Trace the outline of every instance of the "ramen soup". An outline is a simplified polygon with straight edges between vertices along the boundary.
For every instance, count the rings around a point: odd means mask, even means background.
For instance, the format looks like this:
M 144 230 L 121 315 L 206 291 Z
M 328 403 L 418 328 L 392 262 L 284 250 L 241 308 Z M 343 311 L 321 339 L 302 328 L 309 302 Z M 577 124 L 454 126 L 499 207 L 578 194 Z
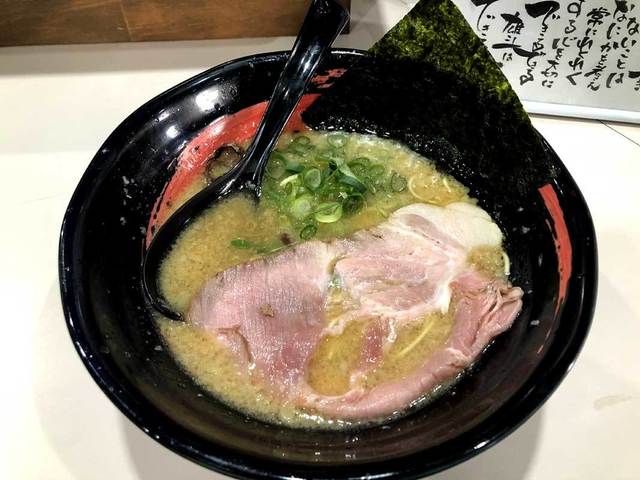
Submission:
M 172 306 L 185 315 L 185 323 L 158 318 L 159 330 L 178 361 L 194 380 L 221 400 L 247 414 L 270 422 L 305 428 L 343 428 L 362 423 L 385 421 L 431 399 L 471 364 L 496 335 L 509 328 L 521 307 L 522 291 L 507 282 L 509 260 L 502 247 L 502 234 L 489 215 L 475 204 L 464 185 L 437 170 L 431 162 L 398 143 L 371 136 L 333 132 L 285 133 L 270 159 L 259 204 L 240 194 L 211 207 L 181 234 L 160 268 L 160 290 Z M 238 160 L 238 149 L 227 148 L 212 159 L 205 174 L 193 184 L 175 208 Z

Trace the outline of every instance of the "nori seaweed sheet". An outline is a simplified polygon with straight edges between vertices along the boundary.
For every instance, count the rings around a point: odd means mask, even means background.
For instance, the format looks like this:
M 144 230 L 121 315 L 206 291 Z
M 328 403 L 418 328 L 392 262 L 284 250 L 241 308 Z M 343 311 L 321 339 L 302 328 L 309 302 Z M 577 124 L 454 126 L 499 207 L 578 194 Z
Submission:
M 518 99 L 494 60 L 454 5 L 449 0 L 423 0 L 370 50 L 370 55 L 362 58 L 343 75 L 328 92 L 321 96 L 303 115 L 305 122 L 313 128 L 375 134 L 379 136 L 397 140 L 436 162 L 437 166 L 470 187 L 472 195 L 480 199 L 482 204 L 489 206 L 483 199 L 490 199 L 490 211 L 497 212 L 496 204 L 532 199 L 532 193 L 555 176 L 554 168 L 537 133 L 531 124 Z
M 454 4 L 449 1 L 437 1 L 425 0 L 420 2 L 390 31 L 368 51 L 382 57 L 412 60 L 416 62 L 431 64 L 441 70 L 453 73 L 462 80 L 478 86 L 483 93 L 495 93 L 503 104 L 508 104 L 518 111 L 523 117 L 527 117 L 517 96 L 499 67 L 481 41 Z

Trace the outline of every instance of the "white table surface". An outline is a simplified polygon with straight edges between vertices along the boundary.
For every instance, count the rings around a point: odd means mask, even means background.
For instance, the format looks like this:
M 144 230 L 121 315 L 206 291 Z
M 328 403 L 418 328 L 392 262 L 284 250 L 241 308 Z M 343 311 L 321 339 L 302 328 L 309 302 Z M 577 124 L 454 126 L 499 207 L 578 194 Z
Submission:
M 152 480 L 221 478 L 163 448 L 131 424 L 103 395 L 83 367 L 68 337 L 59 300 L 57 269 L 58 233 L 68 200 L 90 159 L 113 128 L 137 106 L 178 82 L 222 61 L 253 53 L 290 48 L 291 38 L 109 45 L 0 48 L 0 201 L 3 225 L 0 231 L 0 297 L 5 328 L 0 337 L 0 479 Z M 583 351 L 568 377 L 541 410 L 503 442 L 472 460 L 433 477 L 438 480 L 640 479 L 640 187 L 640 127 L 538 117 L 532 121 L 556 149 L 585 195 L 595 221 L 600 257 L 599 297 L 593 326 Z M 339 39 L 339 45 L 366 48 L 403 15 L 411 0 L 355 1 L 353 33 Z

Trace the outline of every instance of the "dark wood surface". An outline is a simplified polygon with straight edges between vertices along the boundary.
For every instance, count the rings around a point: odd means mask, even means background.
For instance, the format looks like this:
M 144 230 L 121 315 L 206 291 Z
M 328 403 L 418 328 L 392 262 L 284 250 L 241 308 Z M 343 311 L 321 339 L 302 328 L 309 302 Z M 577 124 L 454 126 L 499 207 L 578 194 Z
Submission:
M 311 0 L 0 0 L 0 46 L 22 45 L 121 42 L 130 41 L 177 40 L 295 35 Z
M 63 43 L 96 43 L 126 41 L 130 39 L 120 0 L 0 0 L 0 46 L 15 45 Z

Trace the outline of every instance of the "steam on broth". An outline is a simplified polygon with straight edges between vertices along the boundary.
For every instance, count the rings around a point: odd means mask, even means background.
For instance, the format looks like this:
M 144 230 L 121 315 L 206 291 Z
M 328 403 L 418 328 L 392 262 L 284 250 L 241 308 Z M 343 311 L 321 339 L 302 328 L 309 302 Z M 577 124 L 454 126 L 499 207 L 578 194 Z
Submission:
M 249 198 L 237 195 L 208 210 L 183 232 L 161 266 L 160 285 L 164 296 L 176 310 L 186 313 L 207 281 L 221 272 L 260 258 L 270 258 L 308 241 L 332 242 L 384 223 L 402 207 L 419 203 L 441 206 L 475 203 L 461 183 L 437 170 L 431 162 L 399 143 L 370 136 L 337 132 L 306 132 L 283 135 L 269 163 L 261 201 L 257 205 Z M 307 428 L 341 428 L 372 419 L 338 418 L 274 394 L 265 379 L 250 373 L 215 335 L 191 323 L 179 323 L 158 317 L 158 327 L 173 355 L 194 380 L 219 399 L 248 414 L 266 421 Z M 390 338 L 379 361 L 358 378 L 358 385 L 367 391 L 391 381 L 407 378 L 445 344 L 454 327 L 454 309 L 432 311 L 401 325 L 384 338 Z M 371 317 L 349 321 L 340 332 L 322 335 L 310 356 L 305 373 L 305 382 L 317 394 L 332 397 L 346 394 L 353 385 L 353 372 L 359 368 L 361 353 L 366 346 Z M 466 263 L 486 276 L 504 283 L 506 254 L 499 245 L 472 247 Z M 347 290 L 338 285 L 330 284 L 324 309 L 328 329 L 347 312 L 353 299 Z M 173 206 L 174 210 L 204 186 L 209 179 L 202 175 Z M 260 308 L 266 322 L 272 320 L 271 304 Z M 229 164 L 208 170 L 209 174 L 221 175 Z

